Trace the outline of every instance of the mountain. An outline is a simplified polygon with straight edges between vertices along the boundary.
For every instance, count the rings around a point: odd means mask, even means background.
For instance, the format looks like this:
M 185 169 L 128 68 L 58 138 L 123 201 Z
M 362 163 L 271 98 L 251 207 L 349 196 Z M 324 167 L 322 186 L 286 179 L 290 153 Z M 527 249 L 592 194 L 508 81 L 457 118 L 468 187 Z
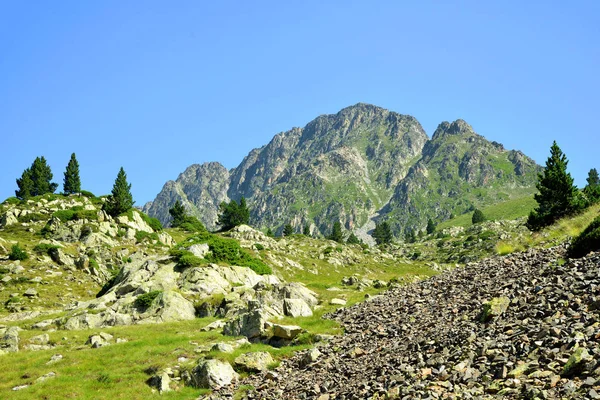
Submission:
M 517 151 L 506 151 L 501 144 L 488 141 L 477 133 L 464 121 L 442 122 L 430 140 L 421 125 L 414 117 L 400 114 L 372 105 L 360 103 L 332 115 L 323 115 L 310 122 L 303 128 L 295 128 L 278 134 L 265 146 L 251 151 L 237 167 L 229 171 L 216 162 L 191 166 L 174 181 L 167 182 L 155 200 L 144 207 L 144 211 L 165 223 L 169 222 L 168 208 L 178 199 L 210 228 L 214 228 L 219 202 L 246 197 L 251 211 L 251 224 L 280 231 L 285 223 L 290 223 L 298 230 L 309 223 L 312 233 L 328 234 L 335 220 L 340 220 L 344 226 L 365 236 L 378 219 L 390 219 L 397 235 L 407 229 L 423 229 L 429 217 L 438 222 L 480 206 L 534 193 L 539 167 L 529 158 Z

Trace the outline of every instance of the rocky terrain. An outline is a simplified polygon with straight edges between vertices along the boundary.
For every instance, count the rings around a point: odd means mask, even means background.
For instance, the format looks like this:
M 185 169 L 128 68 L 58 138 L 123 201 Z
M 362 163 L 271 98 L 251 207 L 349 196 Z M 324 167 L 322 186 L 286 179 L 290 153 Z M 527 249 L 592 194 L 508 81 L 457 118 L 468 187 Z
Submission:
M 253 387 L 244 396 L 249 399 L 340 399 L 525 398 L 529 399 L 600 398 L 600 319 L 599 294 L 600 254 L 593 253 L 582 259 L 564 260 L 565 246 L 533 251 L 503 257 L 496 257 L 449 271 L 427 280 L 395 289 L 353 307 L 340 310 L 328 316 L 342 323 L 345 334 L 283 362 L 277 369 L 243 380 L 244 388 Z M 232 387 L 226 387 L 209 398 L 232 398 Z
M 418 121 L 413 117 L 392 112 L 379 107 L 361 103 L 342 110 L 336 114 L 320 116 L 305 126 L 277 134 L 270 143 L 249 153 L 239 166 L 229 171 L 216 162 L 190 166 L 174 181 L 167 182 L 154 201 L 144 205 L 144 211 L 166 224 L 170 218 L 168 210 L 177 199 L 209 228 L 215 228 L 217 209 L 220 202 L 245 197 L 251 210 L 251 224 L 261 229 L 270 228 L 279 234 L 287 222 L 299 232 L 307 223 L 313 235 L 328 235 L 334 222 L 339 220 L 348 231 L 372 230 L 371 218 L 392 220 L 394 232 L 399 238 L 406 229 L 423 230 L 429 217 L 438 222 L 482 206 L 534 193 L 539 165 L 519 151 L 509 151 L 475 133 L 465 121 L 441 122 L 430 141 Z

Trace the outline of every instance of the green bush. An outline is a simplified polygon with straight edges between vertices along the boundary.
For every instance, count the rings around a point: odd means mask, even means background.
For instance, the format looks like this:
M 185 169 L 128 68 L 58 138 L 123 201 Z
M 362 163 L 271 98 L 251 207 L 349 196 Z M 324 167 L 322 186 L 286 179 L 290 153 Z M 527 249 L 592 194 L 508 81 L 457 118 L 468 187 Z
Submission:
M 48 216 L 43 214 L 37 213 L 31 213 L 24 215 L 20 215 L 17 219 L 19 222 L 24 223 L 41 221 L 48 220 Z
M 143 220 L 155 231 L 160 231 L 164 228 L 163 227 L 160 221 L 156 218 L 151 217 L 145 214 L 140 212 L 140 214 Z
M 331 254 L 333 252 L 333 248 L 330 246 L 326 247 L 323 251 L 323 254 L 326 255 Z
M 579 236 L 574 239 L 570 245 L 567 253 L 569 257 L 574 258 L 582 257 L 592 251 L 600 250 L 600 215 L 592 221 Z
M 9 259 L 14 261 L 15 260 L 24 260 L 28 258 L 28 254 L 20 247 L 18 243 L 11 247 L 11 251 L 9 254 Z
M 151 233 L 144 231 L 137 231 L 135 235 L 136 240 L 137 242 L 141 242 L 145 240 L 145 239 L 152 240 L 158 240 L 158 235 L 155 233 Z
M 197 267 L 202 265 L 206 263 L 207 262 L 203 259 L 199 257 L 192 254 L 185 254 L 179 258 L 177 265 L 181 268 L 188 268 Z
M 183 230 L 185 231 L 192 232 L 199 232 L 197 233 L 207 232 L 206 228 L 205 227 L 196 217 L 190 216 L 186 216 L 184 221 L 180 223 L 178 227 Z
M 47 254 L 50 250 L 57 249 L 60 247 L 58 246 L 45 243 L 40 243 L 33 248 L 33 251 L 39 254 Z
M 12 205 L 17 205 L 21 203 L 21 200 L 16 197 L 8 197 L 3 203 L 3 204 Z
M 262 251 L 260 250 L 264 250 L 264 246 L 263 245 L 259 243 L 255 243 L 254 246 L 257 250 Z
M 151 306 L 153 302 L 162 292 L 157 290 L 156 291 L 152 291 L 138 296 L 134 302 L 134 306 L 141 309 L 146 309 Z
M 84 190 L 81 190 L 80 193 L 81 195 L 91 199 L 97 198 L 96 197 L 92 192 Z
M 53 213 L 52 216 L 57 218 L 63 222 L 65 222 L 73 220 L 75 215 L 75 211 L 74 211 L 70 209 L 66 210 L 59 210 Z
M 73 216 L 73 219 L 78 220 L 84 220 L 82 219 L 91 220 L 97 220 L 98 218 L 97 211 L 95 210 L 75 210 L 75 212 Z

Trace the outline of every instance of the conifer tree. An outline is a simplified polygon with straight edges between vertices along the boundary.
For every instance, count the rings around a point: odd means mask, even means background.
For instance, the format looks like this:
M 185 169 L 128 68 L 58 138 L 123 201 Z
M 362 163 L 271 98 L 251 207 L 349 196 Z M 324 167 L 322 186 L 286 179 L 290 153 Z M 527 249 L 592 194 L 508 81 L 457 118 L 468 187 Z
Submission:
M 431 234 L 435 232 L 436 226 L 432 219 L 430 218 L 427 223 L 426 229 L 426 233 L 428 234 Z
M 178 200 L 177 199 L 172 208 L 169 209 L 169 214 L 171 215 L 172 219 L 171 223 L 171 227 L 177 227 L 181 225 L 182 223 L 186 222 L 186 212 L 184 207 L 180 201 Z
M 114 184 L 111 194 L 104 205 L 104 208 L 107 213 L 112 216 L 117 216 L 131 209 L 134 203 L 131 192 L 131 185 L 127 181 L 127 177 L 123 167 L 121 167 Z
M 587 180 L 587 184 L 583 191 L 589 203 L 593 204 L 600 201 L 600 178 L 596 169 L 594 168 L 589 171 Z
M 308 236 L 310 236 L 310 228 L 309 224 L 305 224 L 303 230 L 303 235 Z
M 347 240 L 346 241 L 347 244 L 360 244 L 361 242 L 358 237 L 353 233 L 355 232 L 351 232 Z
M 283 236 L 288 236 L 292 235 L 294 231 L 292 225 L 288 223 L 284 226 L 283 232 Z
M 229 230 L 240 225 L 249 223 L 249 216 L 250 214 L 244 197 L 242 197 L 239 204 L 235 200 L 231 200 L 229 203 L 223 202 L 220 205 L 220 212 L 218 216 L 217 224 L 221 226 L 221 230 Z
M 50 168 L 47 163 L 45 158 L 42 156 L 36 158 L 30 167 L 23 172 L 21 178 L 17 179 L 18 190 L 15 191 L 15 196 L 21 199 L 26 199 L 30 197 L 43 195 L 47 193 L 53 193 L 59 185 L 51 182 L 53 175 Z
M 567 169 L 568 160 L 555 141 L 551 147 L 551 154 L 546 163 L 545 170 L 538 175 L 538 182 L 536 186 L 539 192 L 533 196 L 539 205 L 529 214 L 527 225 L 531 230 L 538 230 L 551 224 L 559 218 L 572 214 L 582 208 L 582 206 L 577 188 L 573 183 L 574 181 Z
M 343 236 L 341 224 L 338 220 L 333 225 L 331 234 L 328 237 L 328 239 L 341 243 L 343 242 Z
M 472 222 L 473 224 L 477 224 L 485 221 L 486 219 L 486 218 L 482 211 L 478 209 L 475 209 L 472 216 Z
M 66 195 L 78 193 L 81 191 L 81 183 L 79 173 L 79 165 L 75 153 L 72 153 L 70 160 L 66 168 L 64 175 L 63 191 Z
M 18 188 L 15 192 L 16 197 L 22 200 L 25 200 L 31 197 L 33 192 L 35 191 L 33 182 L 31 178 L 31 172 L 28 167 L 23 173 L 21 177 L 16 180 Z
M 378 245 L 387 244 L 391 243 L 393 238 L 390 226 L 388 222 L 384 221 L 384 222 L 375 224 L 376 226 L 371 235 L 375 240 Z
M 265 234 L 269 237 L 273 237 L 274 236 L 273 232 L 271 228 L 267 228 L 267 230 Z

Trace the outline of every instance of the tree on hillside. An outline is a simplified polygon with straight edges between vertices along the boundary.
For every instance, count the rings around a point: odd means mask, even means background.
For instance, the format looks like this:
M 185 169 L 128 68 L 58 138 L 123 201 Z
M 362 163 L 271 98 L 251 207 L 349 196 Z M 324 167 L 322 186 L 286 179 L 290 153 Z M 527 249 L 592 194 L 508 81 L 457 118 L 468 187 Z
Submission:
M 53 175 L 49 166 L 45 158 L 42 156 L 36 158 L 30 167 L 24 171 L 20 179 L 17 179 L 17 184 L 19 189 L 15 191 L 16 197 L 23 199 L 34 196 L 39 196 L 48 193 L 54 193 L 58 186 L 58 184 L 51 182 Z
M 573 183 L 574 181 L 567 169 L 568 160 L 555 141 L 551 147 L 551 154 L 546 162 L 545 170 L 538 175 L 538 182 L 536 186 L 539 192 L 533 196 L 539 205 L 529 214 L 527 225 L 531 230 L 538 230 L 551 224 L 559 218 L 572 214 L 582 208 L 577 187 Z
M 22 200 L 26 200 L 32 196 L 35 190 L 34 188 L 34 184 L 31 178 L 31 172 L 28 167 L 22 174 L 21 178 L 17 178 L 16 182 L 18 187 L 18 188 L 15 192 L 16 197 Z
M 173 206 L 169 210 L 169 214 L 171 215 L 172 219 L 171 223 L 171 227 L 177 227 L 186 221 L 186 216 L 187 216 L 185 208 L 179 200 L 176 200 Z
M 292 225 L 290 223 L 286 223 L 283 230 L 283 236 L 289 236 L 293 234 L 294 232 Z
M 588 201 L 593 204 L 600 201 L 600 178 L 596 169 L 594 168 L 589 171 L 587 180 L 587 184 L 583 191 Z
M 426 229 L 426 233 L 429 234 L 431 234 L 435 232 L 436 228 L 436 226 L 432 219 L 430 218 L 427 223 Z
M 415 243 L 417 239 L 417 237 L 415 231 L 412 229 L 408 228 L 405 232 L 405 238 L 404 238 L 406 243 Z
M 347 240 L 346 241 L 347 244 L 360 244 L 361 242 L 359 238 L 353 233 L 355 232 L 351 232 Z
M 123 213 L 131 209 L 134 203 L 131 192 L 131 185 L 127 181 L 127 177 L 123 167 L 121 167 L 116 178 L 112 191 L 103 207 L 106 212 L 113 217 Z
M 341 224 L 338 220 L 333 225 L 331 233 L 327 238 L 327 239 L 335 241 L 341 243 L 343 242 L 343 236 Z
M 221 226 L 221 230 L 226 231 L 240 225 L 249 223 L 249 210 L 244 197 L 242 197 L 239 203 L 232 199 L 229 203 L 223 202 L 220 204 L 217 224 Z
M 310 228 L 309 224 L 305 224 L 303 230 L 303 235 L 308 236 L 310 236 Z
M 381 223 L 377 223 L 375 228 L 371 234 L 371 235 L 375 240 L 378 245 L 387 244 L 391 243 L 393 238 L 389 222 L 385 221 Z
M 478 209 L 475 209 L 472 216 L 472 222 L 473 224 L 477 224 L 485 221 L 486 219 L 486 218 L 482 211 Z
M 274 236 L 273 232 L 271 228 L 267 228 L 267 230 L 265 234 L 267 235 L 265 236 L 272 237 Z
M 78 193 L 81 191 L 81 184 L 79 172 L 79 165 L 75 153 L 72 153 L 70 160 L 67 166 L 64 174 L 63 191 L 66 195 Z

